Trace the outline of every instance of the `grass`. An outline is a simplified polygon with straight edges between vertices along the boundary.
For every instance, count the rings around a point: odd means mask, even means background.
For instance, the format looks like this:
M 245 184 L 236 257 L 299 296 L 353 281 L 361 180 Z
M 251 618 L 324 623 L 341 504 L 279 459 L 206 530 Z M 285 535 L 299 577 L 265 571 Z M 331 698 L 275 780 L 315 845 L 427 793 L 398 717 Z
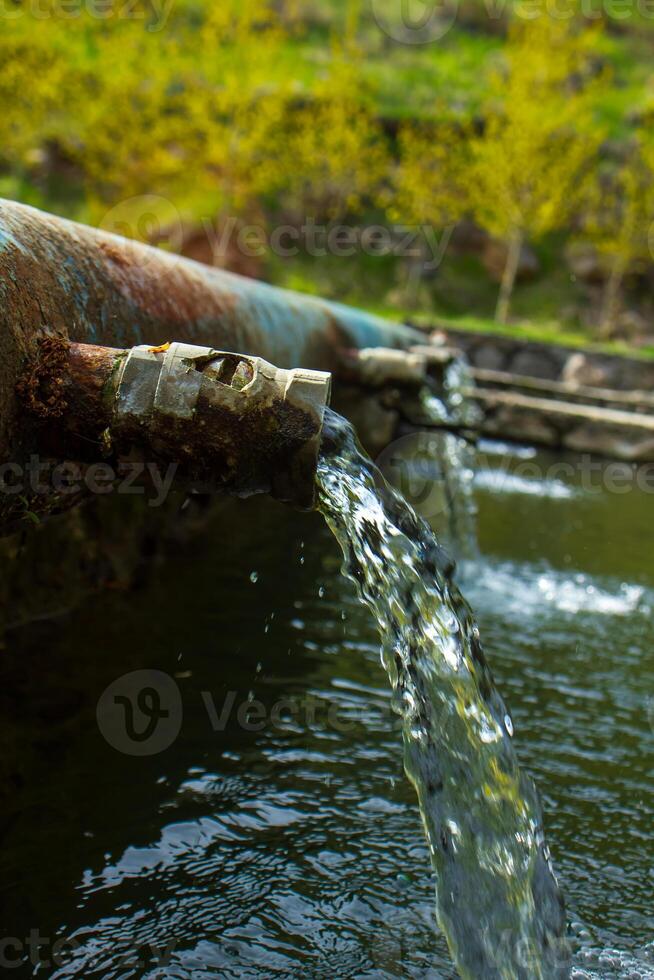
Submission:
M 364 76 L 371 88 L 380 116 L 387 119 L 428 118 L 443 112 L 443 106 L 463 115 L 474 114 L 484 96 L 484 68 L 502 51 L 506 19 L 486 14 L 493 5 L 487 0 L 462 0 L 453 11 L 451 26 L 439 37 L 426 43 L 400 43 L 381 31 L 371 10 L 378 11 L 394 31 L 398 26 L 403 6 L 396 0 L 377 0 L 362 13 L 358 35 L 364 54 Z M 642 17 L 634 7 L 626 20 L 619 9 L 620 0 L 614 0 L 616 10 L 612 11 L 611 0 L 605 0 L 603 8 L 608 17 L 608 29 L 598 44 L 600 55 L 614 82 L 611 89 L 603 98 L 599 114 L 611 138 L 620 139 L 627 135 L 633 117 L 649 110 L 654 97 L 651 66 L 654 59 L 654 17 Z M 305 1 L 303 8 L 309 28 L 287 44 L 287 66 L 302 87 L 326 69 L 330 55 L 330 35 L 343 30 L 346 3 L 342 0 L 331 0 L 320 5 Z M 425 11 L 417 4 L 416 12 Z
M 411 323 L 422 329 L 452 328 L 630 356 L 649 360 L 654 359 L 654 346 L 635 348 L 622 341 L 599 342 L 591 330 L 572 320 L 561 320 L 559 311 L 572 301 L 583 304 L 584 292 L 556 262 L 557 241 L 552 241 L 540 253 L 542 276 L 532 282 L 519 285 L 515 292 L 511 323 L 500 325 L 492 318 L 498 288 L 478 261 L 472 258 L 457 258 L 445 261 L 434 282 L 423 283 L 417 303 L 408 303 L 405 286 L 406 273 L 402 263 L 391 257 L 380 258 L 362 255 L 346 259 L 328 256 L 318 259 L 303 255 L 290 259 L 275 259 L 268 266 L 265 277 L 281 286 L 347 303 L 392 320 Z
M 571 330 L 561 326 L 557 321 L 545 322 L 515 321 L 505 325 L 499 324 L 494 320 L 471 317 L 438 317 L 435 321 L 423 315 L 414 315 L 407 318 L 421 328 L 448 328 L 508 337 L 516 339 L 585 349 L 604 353 L 630 357 L 643 360 L 654 360 L 654 347 L 633 348 L 622 341 L 600 342 L 589 337 L 588 333 Z

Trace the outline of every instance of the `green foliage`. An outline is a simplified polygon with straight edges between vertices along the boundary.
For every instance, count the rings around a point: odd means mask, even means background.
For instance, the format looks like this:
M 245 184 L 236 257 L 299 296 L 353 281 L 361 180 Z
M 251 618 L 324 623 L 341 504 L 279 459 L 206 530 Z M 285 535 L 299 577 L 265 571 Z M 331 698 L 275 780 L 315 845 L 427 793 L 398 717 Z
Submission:
M 597 98 L 597 83 L 590 74 L 593 37 L 586 31 L 577 31 L 570 23 L 542 16 L 532 21 L 515 21 L 509 33 L 504 65 L 491 73 L 482 133 L 472 135 L 467 145 L 469 156 L 463 169 L 467 197 L 476 220 L 492 234 L 505 239 L 517 231 L 536 239 L 568 222 L 583 200 L 584 185 L 592 174 L 603 132 L 593 120 L 593 108 Z
M 576 25 L 542 15 L 532 20 L 515 19 L 511 26 L 502 62 L 489 73 L 481 126 L 446 124 L 427 133 L 412 126 L 405 128 L 400 137 L 401 162 L 396 175 L 396 201 L 390 213 L 404 215 L 410 221 L 444 226 L 469 215 L 491 235 L 507 242 L 507 260 L 497 311 L 499 320 L 506 320 L 522 244 L 527 239 L 535 240 L 569 223 L 581 206 L 603 135 L 592 114 L 600 83 L 591 75 L 594 33 L 576 29 Z
M 0 163 L 20 171 L 33 160 L 35 153 L 51 138 L 56 137 L 57 123 L 54 119 L 69 70 L 62 59 L 61 31 L 56 27 L 50 35 L 43 30 L 33 30 L 33 22 L 26 16 L 3 25 L 0 37 Z
M 621 164 L 611 169 L 608 174 L 600 176 L 591 187 L 584 225 L 585 234 L 593 241 L 598 250 L 608 258 L 610 273 L 607 279 L 600 329 L 603 336 L 610 336 L 615 324 L 622 282 L 627 271 L 644 267 L 652 262 L 654 239 L 654 145 L 649 134 L 641 132 L 637 135 Z
M 313 78 L 308 92 L 299 92 L 284 67 L 288 43 L 298 32 L 296 3 L 274 4 L 269 0 L 220 0 L 179 0 L 168 8 L 165 23 L 147 22 L 145 5 L 138 16 L 97 18 L 87 12 L 64 22 L 52 2 L 52 16 L 32 17 L 26 9 L 3 25 L 0 41 L 0 164 L 15 174 L 36 163 L 47 146 L 55 147 L 57 155 L 79 167 L 92 219 L 100 220 L 108 208 L 133 196 L 155 194 L 172 200 L 184 219 L 232 212 L 245 214 L 271 193 L 288 193 L 304 208 L 324 199 L 330 215 L 356 206 L 378 178 L 385 161 L 383 144 L 370 107 L 360 93 L 360 62 L 352 50 L 335 50 L 324 76 Z
M 612 258 L 620 256 L 627 262 L 651 261 L 652 236 L 654 217 L 654 146 L 648 134 L 640 132 L 636 137 L 621 163 L 602 176 L 591 187 L 584 228 L 586 233 L 594 242 L 600 251 Z
M 346 48 L 337 50 L 331 59 L 328 73 L 314 85 L 310 100 L 290 115 L 284 140 L 285 148 L 282 159 L 284 165 L 286 200 L 295 211 L 304 210 L 319 218 L 333 218 L 358 211 L 371 199 L 382 181 L 388 168 L 388 156 L 383 133 L 360 89 L 360 64 L 357 52 Z
M 580 16 L 575 0 L 570 1 L 571 18 L 553 18 L 532 3 L 509 3 L 498 18 L 482 0 L 442 6 L 443 32 L 428 44 L 407 35 L 403 5 L 393 0 L 232 0 L 139 0 L 129 4 L 39 0 L 38 11 L 24 0 L 6 0 L 0 34 L 0 193 L 97 223 L 117 216 L 125 233 L 157 240 L 157 230 L 234 216 L 245 221 L 341 220 L 359 214 L 376 223 L 380 204 L 391 222 L 444 228 L 466 215 L 509 246 L 499 317 L 506 317 L 522 241 L 558 241 L 579 225 L 603 253 L 612 272 L 603 314 L 609 331 L 625 273 L 650 260 L 647 238 L 648 180 L 654 163 L 645 138 L 632 139 L 635 126 L 645 133 L 651 107 L 654 34 L 650 24 L 603 4 L 603 20 Z M 493 286 L 479 261 L 447 256 L 444 269 L 414 295 L 425 308 L 457 310 L 466 294 L 470 312 L 489 313 Z M 579 300 L 560 255 L 541 280 L 519 290 L 515 313 L 551 319 L 556 304 L 567 308 Z M 366 284 L 384 294 L 367 302 L 405 304 L 398 261 L 389 256 L 360 262 Z M 353 263 L 334 260 L 314 264 L 321 291 L 345 294 Z M 296 259 L 295 269 L 271 256 L 267 272 L 280 280 L 305 276 Z M 599 167 L 607 131 L 625 163 Z M 168 236 L 172 248 L 183 240 Z
M 398 141 L 399 160 L 393 176 L 392 192 L 383 194 L 382 199 L 387 205 L 389 216 L 393 221 L 416 225 L 431 225 L 439 228 L 456 223 L 466 214 L 467 202 L 462 195 L 464 190 L 461 158 L 466 137 L 466 133 L 452 123 L 443 123 L 439 126 L 410 124 L 400 130 Z

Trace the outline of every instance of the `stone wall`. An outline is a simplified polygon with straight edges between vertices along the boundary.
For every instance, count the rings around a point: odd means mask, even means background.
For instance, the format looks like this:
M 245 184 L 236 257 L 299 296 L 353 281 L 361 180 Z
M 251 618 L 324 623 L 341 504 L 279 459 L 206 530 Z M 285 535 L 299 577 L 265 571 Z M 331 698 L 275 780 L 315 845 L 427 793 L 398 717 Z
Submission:
M 488 369 L 552 380 L 573 382 L 582 385 L 620 390 L 654 390 L 654 360 L 605 354 L 565 346 L 447 328 L 442 331 L 448 343 L 464 352 L 473 367 Z
M 443 342 L 464 352 L 473 368 L 478 370 L 479 400 L 483 409 L 482 432 L 493 437 L 560 450 L 568 450 L 639 464 L 654 463 L 654 412 L 651 393 L 654 389 L 654 361 L 592 352 L 563 346 L 458 330 L 445 330 Z M 581 388 L 577 390 L 538 387 L 538 382 L 565 382 Z M 615 392 L 637 392 L 638 401 L 629 400 Z M 504 373 L 507 377 L 483 376 L 484 371 Z

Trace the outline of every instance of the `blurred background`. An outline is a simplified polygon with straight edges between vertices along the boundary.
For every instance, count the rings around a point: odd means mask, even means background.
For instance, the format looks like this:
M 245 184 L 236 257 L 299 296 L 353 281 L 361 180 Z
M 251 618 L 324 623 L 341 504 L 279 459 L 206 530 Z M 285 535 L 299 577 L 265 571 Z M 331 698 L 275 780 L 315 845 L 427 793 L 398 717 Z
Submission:
M 652 137 L 654 6 L 649 0 L 439 0 L 81 0 L 2 0 L 0 42 L 0 194 L 213 264 L 429 326 L 453 325 L 654 355 L 654 141 Z

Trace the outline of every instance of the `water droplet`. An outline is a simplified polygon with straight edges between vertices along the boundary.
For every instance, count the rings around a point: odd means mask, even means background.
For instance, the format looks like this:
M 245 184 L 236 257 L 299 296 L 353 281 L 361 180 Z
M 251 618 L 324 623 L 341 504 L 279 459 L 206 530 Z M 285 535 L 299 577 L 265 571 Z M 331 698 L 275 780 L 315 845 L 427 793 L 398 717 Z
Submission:
M 249 576 L 252 583 L 256 583 L 258 580 L 258 572 L 256 571 L 252 571 Z
M 514 729 L 511 717 L 507 713 L 504 718 L 504 724 L 507 732 L 510 737 L 512 737 L 514 733 Z

